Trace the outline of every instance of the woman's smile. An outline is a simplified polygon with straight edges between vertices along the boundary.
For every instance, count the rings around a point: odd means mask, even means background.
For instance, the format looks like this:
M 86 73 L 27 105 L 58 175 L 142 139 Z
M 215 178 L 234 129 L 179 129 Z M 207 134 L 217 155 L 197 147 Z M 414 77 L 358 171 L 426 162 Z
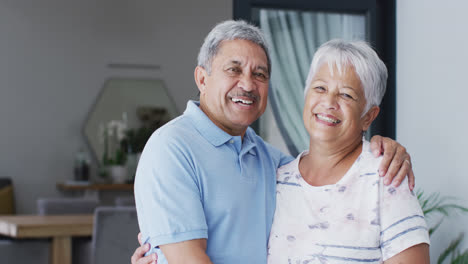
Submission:
M 325 125 L 332 126 L 339 125 L 337 124 L 341 123 L 341 120 L 340 120 L 335 117 L 331 115 L 321 113 L 317 113 L 316 115 L 315 113 L 316 120 L 321 123 L 324 123 Z

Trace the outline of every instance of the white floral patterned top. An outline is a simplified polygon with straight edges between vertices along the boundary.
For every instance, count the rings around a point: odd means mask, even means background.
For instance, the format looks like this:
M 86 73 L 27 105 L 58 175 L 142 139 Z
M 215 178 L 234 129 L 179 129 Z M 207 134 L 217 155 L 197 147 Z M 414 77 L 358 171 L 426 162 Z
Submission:
M 429 237 L 425 220 L 416 196 L 409 190 L 406 178 L 398 188 L 383 185 L 383 178 L 378 175 L 378 167 L 382 157 L 375 158 L 370 151 L 370 144 L 364 140 L 361 154 L 346 174 L 335 184 L 315 187 L 308 184 L 301 176 L 298 168 L 299 160 L 306 152 L 301 153 L 294 161 L 279 168 L 277 172 L 277 197 L 276 210 L 268 247 L 268 264 L 282 263 L 302 264 L 325 263 L 380 263 L 410 247 L 422 243 L 429 243 Z

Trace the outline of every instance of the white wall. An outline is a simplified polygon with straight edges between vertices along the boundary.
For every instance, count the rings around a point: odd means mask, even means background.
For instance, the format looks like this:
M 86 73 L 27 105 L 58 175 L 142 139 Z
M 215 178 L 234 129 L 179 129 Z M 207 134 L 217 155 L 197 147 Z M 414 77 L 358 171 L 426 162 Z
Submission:
M 35 201 L 38 196 L 58 196 L 55 183 L 72 179 L 73 153 L 86 144 L 81 132 L 86 116 L 106 78 L 127 76 L 163 78 L 180 111 L 184 111 L 186 100 L 197 97 L 197 90 L 193 80 L 193 70 L 196 63 L 196 56 L 204 37 L 215 23 L 232 17 L 232 0 L 182 0 L 160 1 L 136 0 L 132 1 L 120 0 L 45 0 L 39 1 L 17 0 L 0 0 L 0 172 L 0 176 L 8 176 L 13 178 L 18 213 L 34 213 Z M 111 62 L 145 63 L 161 65 L 162 70 L 154 72 L 113 70 L 106 67 Z
M 468 32 L 467 28 L 468 22 L 468 2 L 464 0 L 451 0 L 447 1 L 433 0 L 397 0 L 397 140 L 407 147 L 412 156 L 413 165 L 417 178 L 417 186 L 427 192 L 435 192 L 460 198 L 463 205 L 468 207 L 468 173 L 465 166 L 468 162 L 468 117 Z M 434 264 L 441 249 L 460 232 L 468 233 L 468 216 L 457 216 L 445 222 L 432 239 L 431 257 Z M 462 248 L 468 248 L 468 238 L 466 238 Z M 430 224 L 434 224 L 434 219 L 429 219 Z

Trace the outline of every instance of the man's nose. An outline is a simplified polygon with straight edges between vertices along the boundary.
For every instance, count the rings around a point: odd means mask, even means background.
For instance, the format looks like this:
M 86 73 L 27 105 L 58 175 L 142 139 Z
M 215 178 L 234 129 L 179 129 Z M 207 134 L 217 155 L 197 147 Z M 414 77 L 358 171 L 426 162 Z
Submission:
M 250 74 L 242 74 L 238 83 L 238 86 L 244 90 L 245 91 L 251 91 L 255 89 L 256 85 L 252 75 Z

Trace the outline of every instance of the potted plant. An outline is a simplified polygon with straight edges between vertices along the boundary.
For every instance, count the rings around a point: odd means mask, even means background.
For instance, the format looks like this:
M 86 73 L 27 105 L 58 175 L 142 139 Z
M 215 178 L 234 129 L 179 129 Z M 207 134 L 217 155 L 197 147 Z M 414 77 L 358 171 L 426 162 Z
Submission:
M 124 114 L 122 120 L 112 120 L 107 123 L 102 130 L 104 142 L 104 150 L 102 160 L 102 164 L 104 168 L 104 173 L 109 175 L 114 183 L 125 183 L 127 179 L 127 166 L 126 168 L 127 153 L 123 142 L 125 138 L 125 133 L 127 130 L 127 124 L 126 115 Z
M 426 219 L 434 217 L 440 217 L 440 220 L 433 226 L 429 228 L 429 237 L 438 229 L 438 227 L 442 224 L 443 220 L 454 212 L 459 212 L 464 213 L 468 212 L 468 208 L 467 208 L 456 203 L 456 199 L 448 196 L 441 196 L 437 192 L 426 196 L 423 191 L 418 191 L 417 194 L 418 199 Z M 460 249 L 460 245 L 464 237 L 464 233 L 460 233 L 457 237 L 453 239 L 449 245 L 442 252 L 439 256 L 437 263 L 442 264 L 448 263 L 453 264 L 468 264 L 468 249 L 462 250 Z

